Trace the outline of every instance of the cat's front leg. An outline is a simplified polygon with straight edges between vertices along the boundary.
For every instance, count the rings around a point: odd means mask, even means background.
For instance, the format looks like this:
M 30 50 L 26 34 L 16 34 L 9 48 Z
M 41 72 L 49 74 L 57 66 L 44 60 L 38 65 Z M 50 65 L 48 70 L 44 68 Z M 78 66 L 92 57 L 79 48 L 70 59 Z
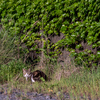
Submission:
M 28 80 L 27 76 L 26 78 L 26 82 Z
M 36 81 L 33 79 L 33 74 L 31 77 L 31 81 L 34 82 Z

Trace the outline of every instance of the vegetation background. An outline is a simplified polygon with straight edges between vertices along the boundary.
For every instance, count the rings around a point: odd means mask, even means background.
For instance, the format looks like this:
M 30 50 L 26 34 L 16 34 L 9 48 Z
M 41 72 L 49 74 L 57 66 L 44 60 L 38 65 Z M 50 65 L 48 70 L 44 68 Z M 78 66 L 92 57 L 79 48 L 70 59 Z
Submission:
M 86 92 L 84 87 L 82 84 L 88 79 L 86 87 L 93 87 L 93 91 L 99 91 L 100 93 L 99 84 L 99 79 L 100 51 L 100 5 L 99 7 L 100 1 L 98 0 L 43 0 L 1 0 L 0 3 L 0 59 L 0 71 L 1 69 L 0 77 L 0 81 L 1 83 L 11 81 L 12 78 L 16 77 L 20 72 L 22 76 L 22 68 L 27 68 L 31 66 L 33 66 L 30 68 L 35 68 L 39 69 L 39 67 L 36 66 L 38 66 L 46 72 L 48 76 L 51 76 L 55 78 L 53 79 L 63 80 L 62 83 L 64 83 L 63 87 L 67 85 L 68 87 L 68 84 L 64 81 L 68 81 L 62 78 L 67 77 L 68 77 L 74 73 L 74 72 L 79 74 L 83 72 L 82 77 L 81 76 L 77 76 L 77 80 L 75 77 L 71 76 L 72 77 L 71 81 L 68 82 L 69 83 L 71 88 L 69 90 L 74 87 L 74 91 L 75 89 L 81 92 L 78 88 L 80 83 L 81 85 L 81 89 L 83 86 L 83 92 Z M 86 78 L 89 74 L 93 74 L 92 78 L 83 79 Z M 74 85 L 71 85 L 70 82 L 72 82 Z M 81 80 L 82 79 L 85 81 L 80 82 Z M 53 86 L 48 83 L 52 88 Z M 98 69 L 94 71 L 93 69 Z M 59 85 L 54 85 L 55 87 Z M 85 67 L 85 71 L 83 70 Z M 94 73 L 99 72 L 96 74 Z M 76 82 L 75 84 L 73 83 Z M 93 85 L 88 85 L 91 84 Z M 94 87 L 95 84 L 95 89 Z M 89 93 L 92 91 L 88 92 Z

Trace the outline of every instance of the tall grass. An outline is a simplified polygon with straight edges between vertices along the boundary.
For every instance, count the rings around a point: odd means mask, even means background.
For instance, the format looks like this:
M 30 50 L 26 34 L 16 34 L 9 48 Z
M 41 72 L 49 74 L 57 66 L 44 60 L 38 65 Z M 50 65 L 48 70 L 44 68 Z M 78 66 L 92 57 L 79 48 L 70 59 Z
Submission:
M 87 71 L 84 67 L 80 68 L 76 68 L 78 69 L 76 71 L 75 68 L 74 66 L 70 66 L 72 67 L 64 70 L 66 72 L 61 71 L 61 67 L 59 65 L 58 68 L 59 70 L 56 69 L 52 75 L 52 80 L 48 82 L 44 82 L 40 83 L 37 82 L 32 84 L 29 82 L 27 82 L 23 81 L 18 83 L 20 84 L 17 84 L 17 87 L 25 91 L 37 91 L 39 93 L 49 93 L 51 95 L 55 94 L 59 99 L 59 100 L 64 99 L 64 97 L 63 93 L 69 93 L 71 100 L 76 98 L 76 100 L 80 100 L 81 98 L 82 97 L 86 99 L 90 98 L 88 97 L 90 96 L 92 100 L 97 99 L 95 98 L 100 98 L 100 70 L 99 66 L 97 70 L 92 70 L 92 72 Z M 55 76 L 58 75 L 59 75 L 60 72 L 61 74 L 60 78 L 56 78 L 60 76 Z M 68 74 L 67 71 L 69 71 L 73 73 Z M 74 72 L 71 71 L 75 70 Z M 16 84 L 15 82 L 14 84 Z M 32 85 L 29 85 L 30 84 Z
M 14 45 L 14 41 L 16 37 L 11 37 L 9 32 L 7 30 L 3 30 L 3 28 L 0 32 L 0 65 L 8 63 L 10 60 L 15 59 L 16 59 L 16 55 L 17 55 L 16 53 L 17 49 L 16 51 L 16 46 Z
M 0 83 L 4 83 L 10 81 L 14 78 L 15 78 L 15 82 L 17 77 L 21 77 L 22 75 L 22 69 L 26 67 L 21 60 L 13 60 L 11 61 L 7 64 L 5 64 L 1 65 L 0 70 Z M 13 81 L 14 81 L 14 80 L 13 79 Z
M 95 71 L 93 70 L 91 74 L 90 72 L 85 70 L 86 69 L 82 69 L 80 73 L 77 73 L 75 76 L 75 73 L 71 75 L 68 79 L 65 80 L 66 82 L 67 87 L 69 87 L 68 90 L 69 91 L 73 90 L 72 91 L 72 93 L 75 95 L 81 94 L 84 95 L 84 94 L 88 96 L 89 95 L 93 96 L 94 94 L 94 97 L 98 95 L 99 97 L 100 95 L 99 96 L 100 92 L 100 68 L 98 68 L 97 71 Z
M 16 36 L 14 37 L 11 36 L 9 32 L 10 31 L 4 30 L 2 29 L 0 32 L 0 83 L 3 83 L 11 80 L 13 77 L 22 72 L 22 68 L 25 67 L 25 66 L 21 60 L 19 59 L 17 59 L 18 52 L 17 51 L 17 47 L 14 43 L 15 39 L 17 38 Z

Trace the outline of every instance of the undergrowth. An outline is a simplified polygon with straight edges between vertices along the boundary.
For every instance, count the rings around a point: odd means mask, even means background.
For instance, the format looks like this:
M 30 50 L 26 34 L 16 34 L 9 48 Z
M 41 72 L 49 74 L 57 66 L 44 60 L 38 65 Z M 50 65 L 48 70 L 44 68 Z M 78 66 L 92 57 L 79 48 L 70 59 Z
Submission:
M 19 57 L 19 60 L 18 58 L 18 49 L 17 51 L 18 47 L 14 44 L 14 41 L 17 37 L 16 36 L 12 37 L 9 31 L 4 29 L 1 29 L 0 32 L 0 83 L 5 83 L 3 82 L 11 81 L 13 77 L 22 72 L 22 68 L 26 67 L 25 66 Z
M 21 65 L 18 61 L 18 63 L 14 63 L 14 61 L 6 66 L 8 66 L 8 67 L 12 65 L 10 64 L 17 66 L 12 68 L 14 69 L 8 73 L 15 77 L 15 78 L 10 77 L 13 79 L 8 82 L 7 81 L 8 86 L 12 91 L 14 88 L 19 89 L 25 92 L 31 92 L 46 93 L 44 94 L 49 93 L 51 95 L 56 95 L 58 98 L 60 100 L 65 97 L 64 96 L 63 93 L 69 93 L 70 97 L 71 98 L 76 97 L 76 99 L 78 99 L 80 95 L 84 97 L 84 98 L 88 98 L 89 95 L 92 99 L 94 99 L 98 97 L 99 99 L 100 95 L 100 70 L 99 66 L 97 70 L 85 71 L 87 70 L 83 67 L 79 68 L 77 68 L 73 65 L 69 67 L 67 65 L 63 71 L 59 65 L 58 68 L 60 70 L 55 69 L 54 73 L 51 76 L 52 80 L 51 81 L 43 82 L 37 83 L 39 82 L 31 83 L 31 81 L 26 81 L 24 77 L 22 75 L 22 71 L 21 71 L 23 67 L 26 67 L 22 65 L 24 64 Z M 15 80 L 16 76 L 14 76 L 14 73 L 12 73 L 18 66 L 22 66 L 17 70 L 21 72 L 21 73 L 18 79 Z M 45 72 L 46 72 L 46 69 L 41 69 Z M 19 72 L 16 74 L 19 75 Z M 3 76 L 5 76 L 4 74 Z M 59 76 L 60 75 L 62 76 Z
M 25 66 L 22 62 L 21 60 L 15 61 L 17 60 L 13 60 L 11 61 L 7 64 L 5 64 L 1 65 L 0 70 L 0 83 L 3 83 L 11 81 L 13 79 L 15 79 L 15 82 L 18 76 L 20 76 L 18 77 L 22 76 L 22 69 L 26 67 Z
M 29 82 L 31 81 L 26 82 L 26 81 L 22 74 L 22 70 L 23 68 L 27 68 L 30 65 L 26 66 L 21 60 L 22 59 L 17 59 L 16 56 L 17 56 L 16 47 L 13 42 L 13 39 L 15 38 L 10 38 L 8 34 L 8 32 L 1 31 L 0 36 L 0 48 L 1 46 L 0 53 L 0 84 L 2 83 L 4 87 L 6 82 L 7 85 L 9 90 L 8 92 L 11 93 L 11 92 L 14 88 L 19 89 L 26 92 L 30 91 L 33 92 L 35 91 L 39 93 L 48 93 L 51 95 L 55 94 L 58 98 L 58 99 L 62 99 L 63 97 L 63 93 L 67 93 L 67 92 L 73 97 L 74 95 L 77 99 L 81 94 L 84 97 L 91 96 L 92 99 L 99 97 L 100 97 L 100 70 L 99 65 L 96 70 L 94 69 L 90 71 L 85 69 L 83 66 L 79 67 L 75 67 L 74 64 L 70 66 L 66 66 L 66 64 L 63 68 L 59 65 L 45 65 L 43 69 L 41 69 L 42 71 L 46 73 L 49 78 L 49 75 L 52 80 L 51 81 L 38 83 L 39 82 L 33 83 Z M 35 69 L 39 69 L 38 67 Z M 52 73 L 49 72 L 53 71 L 52 72 Z M 1 88 L 2 86 L 2 85 L 0 86 Z
M 28 89 L 26 90 L 25 86 L 24 85 L 22 89 L 26 91 L 36 91 L 39 93 L 45 93 L 56 94 L 57 97 L 61 99 L 62 97 L 63 99 L 62 94 L 65 93 L 69 93 L 69 94 L 78 98 L 79 96 L 80 95 L 86 98 L 86 97 L 91 96 L 92 99 L 99 97 L 100 97 L 100 69 L 99 67 L 96 71 L 94 70 L 90 71 L 92 72 L 86 71 L 86 69 L 84 69 L 84 67 L 78 69 L 77 67 L 76 71 L 75 68 L 76 67 L 71 67 L 66 70 L 65 70 L 66 72 L 61 71 L 61 70 L 59 67 L 60 71 L 55 71 L 53 75 L 52 73 L 52 80 L 49 82 L 38 83 L 38 82 L 32 84 L 32 86 L 27 85 L 29 84 L 31 84 L 26 82 L 26 86 Z M 71 73 L 70 74 L 70 75 L 67 73 L 68 69 L 69 69 L 70 72 L 73 70 L 75 70 L 75 71 Z M 58 75 L 61 73 L 61 76 L 57 76 L 56 77 L 56 73 Z M 20 84 L 19 82 L 19 85 L 22 85 L 22 83 Z M 56 78 L 59 77 L 61 78 Z M 19 87 L 18 85 L 17 87 Z

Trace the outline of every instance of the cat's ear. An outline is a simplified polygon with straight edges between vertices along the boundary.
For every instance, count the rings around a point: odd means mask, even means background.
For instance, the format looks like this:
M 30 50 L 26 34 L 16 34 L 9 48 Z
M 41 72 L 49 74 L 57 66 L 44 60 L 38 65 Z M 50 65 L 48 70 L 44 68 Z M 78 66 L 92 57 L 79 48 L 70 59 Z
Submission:
M 31 70 L 29 67 L 28 71 L 30 72 Z
M 25 72 L 25 69 L 23 67 L 23 72 Z

